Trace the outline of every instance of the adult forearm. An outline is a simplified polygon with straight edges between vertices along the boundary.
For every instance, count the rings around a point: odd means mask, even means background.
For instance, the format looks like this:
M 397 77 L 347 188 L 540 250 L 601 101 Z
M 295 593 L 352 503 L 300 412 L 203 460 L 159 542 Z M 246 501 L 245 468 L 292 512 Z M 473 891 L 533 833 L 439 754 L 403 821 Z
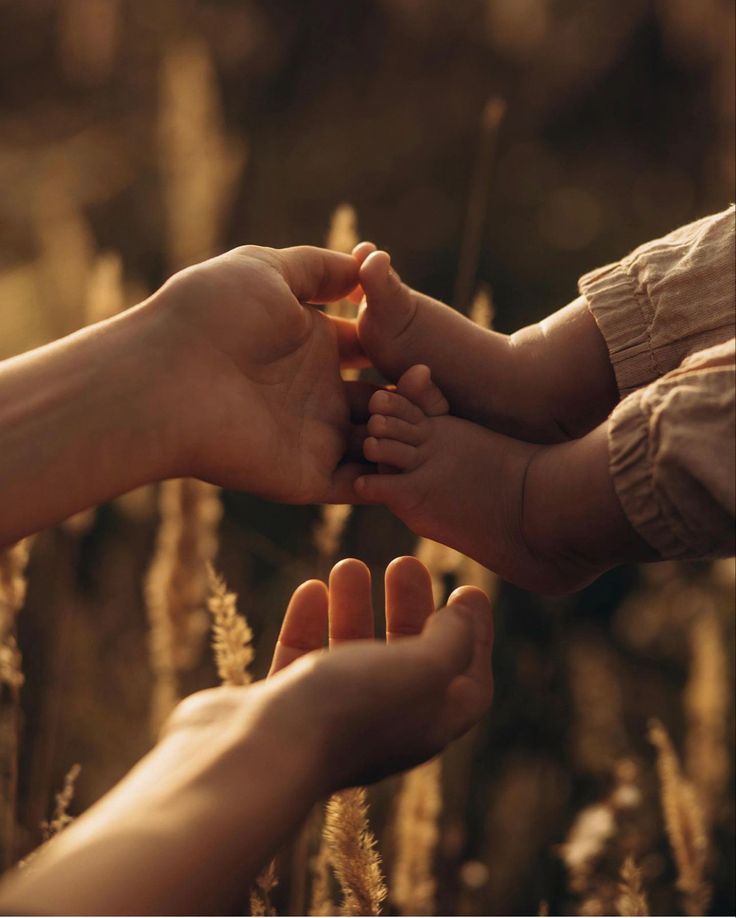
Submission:
M 246 901 L 252 880 L 288 835 L 296 829 L 322 790 L 317 777 L 318 755 L 298 742 L 286 748 L 286 739 L 249 720 L 241 704 L 239 717 L 224 715 L 206 728 L 204 737 L 199 726 L 181 729 L 163 740 L 112 792 L 49 844 L 26 868 L 9 877 L 0 893 L 0 911 L 5 914 L 225 914 Z
M 166 368 L 161 365 L 161 349 L 156 347 L 154 329 L 157 318 L 144 306 L 0 364 L 0 491 L 3 501 L 0 516 L 0 546 L 9 543 L 136 486 L 171 474 L 171 437 L 162 398 Z

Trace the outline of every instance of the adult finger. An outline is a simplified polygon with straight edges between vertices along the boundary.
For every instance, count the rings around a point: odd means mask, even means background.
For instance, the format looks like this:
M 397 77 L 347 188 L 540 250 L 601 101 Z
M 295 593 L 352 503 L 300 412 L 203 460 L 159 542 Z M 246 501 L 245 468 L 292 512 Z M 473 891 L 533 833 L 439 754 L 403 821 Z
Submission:
M 318 580 L 310 580 L 300 585 L 293 594 L 287 608 L 274 652 L 269 676 L 284 668 L 303 655 L 324 646 L 328 617 L 328 591 L 326 585 Z
M 431 578 L 427 568 L 415 557 L 402 557 L 393 560 L 386 569 L 385 578 L 386 636 L 388 641 L 421 633 L 429 616 L 434 612 L 434 603 Z
M 289 248 L 273 250 L 279 269 L 298 300 L 304 303 L 320 303 L 329 302 L 343 298 L 355 288 L 358 283 L 358 262 L 350 255 L 310 246 L 298 246 Z
M 371 592 L 371 579 L 369 570 L 364 563 L 356 559 L 346 559 L 334 566 L 330 574 L 329 583 L 329 644 L 333 646 L 348 641 L 373 638 L 374 633 L 374 622 Z

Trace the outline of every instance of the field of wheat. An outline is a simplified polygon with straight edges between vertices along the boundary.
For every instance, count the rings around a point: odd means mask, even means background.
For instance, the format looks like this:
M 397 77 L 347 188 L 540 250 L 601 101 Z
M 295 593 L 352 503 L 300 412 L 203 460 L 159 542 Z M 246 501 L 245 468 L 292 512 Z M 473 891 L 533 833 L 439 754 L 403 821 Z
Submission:
M 359 238 L 376 239 L 413 285 L 457 305 L 482 324 L 512 331 L 573 299 L 578 275 L 677 225 L 723 207 L 734 195 L 733 5 L 725 0 L 630 0 L 626 3 L 538 0 L 364 0 L 348 3 L 331 0 L 155 0 L 3 0 L 0 11 L 0 360 L 138 303 L 173 271 L 238 243 L 323 244 L 347 252 Z M 372 788 L 344 791 L 314 811 L 301 832 L 243 895 L 243 914 L 535 915 L 734 914 L 734 561 L 613 570 L 580 594 L 552 601 L 511 587 L 458 553 L 415 537 L 381 507 L 288 507 L 185 479 L 147 486 L 0 553 L 0 846 L 5 867 L 25 859 L 104 793 L 147 749 L 178 698 L 220 682 L 238 685 L 265 676 L 284 606 L 293 588 L 347 555 L 363 559 L 371 569 L 379 609 L 383 568 L 395 555 L 416 554 L 431 569 L 438 604 L 460 583 L 478 584 L 492 595 L 496 611 L 495 702 L 486 720 L 437 760 Z

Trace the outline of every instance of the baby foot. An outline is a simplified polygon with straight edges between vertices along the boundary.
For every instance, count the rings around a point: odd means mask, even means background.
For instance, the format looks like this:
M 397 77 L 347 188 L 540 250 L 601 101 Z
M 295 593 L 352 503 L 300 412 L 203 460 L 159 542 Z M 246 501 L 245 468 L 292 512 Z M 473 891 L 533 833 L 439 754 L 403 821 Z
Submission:
M 361 264 L 360 281 L 367 300 L 358 318 L 358 333 L 361 344 L 375 366 L 390 380 L 396 380 L 410 367 L 418 363 L 427 364 L 452 405 L 453 414 L 491 426 L 496 415 L 495 403 L 502 404 L 504 381 L 509 375 L 504 369 L 509 355 L 506 337 L 482 328 L 447 305 L 411 289 L 404 284 L 391 266 L 390 256 L 385 251 L 375 251 L 370 244 L 364 243 L 353 252 Z
M 523 586 L 533 582 L 536 589 L 552 593 L 569 588 L 558 567 L 531 550 L 524 537 L 522 520 L 524 479 L 530 460 L 539 447 L 514 440 L 448 414 L 446 401 L 425 367 L 416 366 L 401 377 L 395 391 L 379 390 L 371 397 L 368 436 L 364 443 L 365 458 L 379 466 L 379 473 L 363 476 L 356 481 L 356 492 L 366 501 L 384 504 L 417 534 L 447 544 L 471 557 L 507 579 Z M 392 472 L 381 471 L 389 466 Z

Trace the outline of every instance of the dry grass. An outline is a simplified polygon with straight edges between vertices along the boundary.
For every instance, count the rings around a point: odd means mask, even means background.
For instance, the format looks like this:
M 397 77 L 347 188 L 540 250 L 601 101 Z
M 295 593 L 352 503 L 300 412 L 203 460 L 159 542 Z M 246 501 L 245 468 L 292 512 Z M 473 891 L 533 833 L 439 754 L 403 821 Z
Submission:
M 25 574 L 29 553 L 29 542 L 25 540 L 5 550 L 0 550 L 0 683 L 13 691 L 19 690 L 23 684 L 22 658 L 18 646 L 16 636 L 16 620 L 25 600 L 27 585 Z
M 34 860 L 48 842 L 69 826 L 75 820 L 69 811 L 74 798 L 76 785 L 81 769 L 80 764 L 73 764 L 64 777 L 61 790 L 55 794 L 55 798 L 53 814 L 49 820 L 43 820 L 41 824 L 42 842 L 39 846 L 31 851 L 17 864 L 20 869 L 32 869 Z
M 711 896 L 711 888 L 705 877 L 708 852 L 708 840 L 702 807 L 693 784 L 684 777 L 679 760 L 668 733 L 660 722 L 653 720 L 650 726 L 649 737 L 657 752 L 657 766 L 660 782 L 661 803 L 668 837 L 678 870 L 677 888 L 681 891 L 686 915 L 705 915 Z
M 178 479 L 162 483 L 160 493 L 160 522 L 155 552 L 146 579 L 145 590 L 150 626 L 150 657 L 155 680 L 151 716 L 152 729 L 155 736 L 178 699 L 178 673 L 193 666 L 200 654 L 209 625 L 207 610 L 208 569 L 217 551 L 217 529 L 222 513 L 218 490 L 211 485 L 191 479 Z
M 224 578 L 215 571 L 209 561 L 206 565 L 209 591 L 208 606 L 212 620 L 212 648 L 221 684 L 228 686 L 244 686 L 253 681 L 249 668 L 254 658 L 252 643 L 253 633 L 245 617 L 238 613 L 236 593 L 228 591 Z M 270 899 L 272 892 L 278 883 L 276 860 L 271 860 L 256 878 L 249 892 L 251 914 L 255 916 L 270 916 L 276 914 Z
M 714 602 L 706 594 L 699 616 L 690 629 L 691 667 L 684 698 L 684 705 L 687 722 L 686 751 L 685 759 L 687 773 L 697 791 L 708 824 L 712 825 L 723 802 L 730 776 L 730 755 L 728 731 L 730 706 L 729 699 L 730 691 L 726 642 Z
M 249 668 L 254 658 L 254 651 L 252 645 L 253 633 L 245 618 L 237 612 L 237 594 L 228 591 L 224 579 L 216 573 L 212 566 L 208 563 L 207 568 L 210 595 L 208 601 L 208 607 L 212 617 L 213 650 L 218 673 L 223 685 L 247 685 L 252 679 Z
M 491 721 L 467 747 L 464 760 L 453 751 L 444 760 L 445 788 L 439 786 L 439 761 L 406 775 L 396 800 L 390 783 L 376 789 L 370 827 L 366 792 L 355 788 L 333 798 L 312 873 L 310 914 L 379 914 L 386 895 L 375 835 L 383 840 L 392 903 L 405 913 L 447 908 L 466 914 L 516 913 L 541 901 L 538 913 L 648 914 L 647 898 L 661 910 L 702 914 L 715 882 L 721 910 L 730 893 L 716 869 L 732 806 L 732 645 L 733 563 L 723 562 L 708 577 L 676 564 L 648 568 L 633 591 L 628 584 L 610 637 L 595 599 L 584 599 L 585 625 L 565 607 L 503 591 L 499 606 L 499 695 Z M 247 150 L 242 134 L 226 117 L 219 87 L 229 80 L 231 108 L 253 87 L 239 84 L 242 65 L 267 66 L 268 15 L 259 20 L 258 4 L 204 4 L 186 24 L 191 36 L 208 17 L 245 15 L 249 26 L 209 41 L 160 28 L 177 5 L 165 3 L 144 27 L 116 0 L 63 0 L 52 12 L 59 69 L 86 109 L 90 87 L 109 105 L 109 88 L 132 93 L 131 84 L 112 82 L 120 70 L 151 100 L 140 119 L 99 113 L 100 125 L 78 132 L 85 116 L 71 115 L 70 136 L 35 149 L 2 137 L 0 157 L 8 200 L 13 197 L 13 176 L 28 173 L 33 182 L 22 186 L 18 257 L 0 269 L 1 342 L 16 351 L 106 316 L 146 295 L 139 283 L 125 276 L 131 266 L 154 284 L 157 263 L 174 270 L 243 240 L 229 237 L 228 217 L 240 195 Z M 160 527 L 146 585 L 154 674 L 154 721 L 159 724 L 179 696 L 180 675 L 199 659 L 206 640 L 209 604 L 218 676 L 229 684 L 247 684 L 253 657 L 250 629 L 220 577 L 206 572 L 217 547 L 219 500 L 214 489 L 196 482 L 169 482 L 160 489 Z M 99 650 L 132 640 L 136 608 L 117 609 L 110 571 L 139 578 L 133 558 L 147 546 L 155 489 L 145 489 L 115 502 L 113 529 L 126 529 L 128 543 L 103 528 L 90 534 L 93 512 L 72 523 L 81 570 L 64 570 L 48 545 L 37 585 L 47 604 L 61 577 L 74 615 L 93 609 L 85 640 Z M 37 843 L 38 822 L 16 825 L 15 804 L 22 665 L 14 628 L 25 592 L 25 547 L 0 555 L 0 660 L 4 854 L 7 861 Z M 477 283 L 502 106 L 494 97 L 484 111 L 470 188 L 454 303 L 485 328 L 494 322 L 491 293 Z M 109 730 L 115 757 L 140 715 L 141 699 L 134 695 L 101 722 L 63 695 L 64 716 L 47 745 L 61 763 L 75 760 L 63 746 L 70 738 L 94 752 L 94 738 Z M 259 638 L 266 634 L 291 582 L 313 574 L 311 552 L 277 547 L 278 573 L 256 577 L 251 625 Z M 422 539 L 415 552 L 429 565 L 438 605 L 454 584 L 473 583 L 495 593 L 495 577 L 456 552 Z M 523 172 L 538 200 L 555 190 L 558 169 L 547 134 L 535 136 L 531 122 L 498 159 L 506 175 L 516 170 L 516 153 L 540 163 L 547 176 Z M 250 901 L 253 914 L 286 913 L 279 895 L 304 886 L 301 874 L 317 839 L 308 830 L 291 874 L 276 889 L 273 863 L 259 878 Z M 706 29 L 716 5 L 680 4 L 657 6 L 658 17 L 688 20 L 677 41 L 698 33 L 696 55 L 711 45 L 725 46 L 733 28 Z M 321 508 L 313 535 L 321 574 L 340 555 L 352 507 Z M 399 201 L 382 230 L 417 229 L 406 250 L 440 262 L 455 250 L 440 234 L 423 241 L 412 193 L 405 195 L 411 219 L 401 222 Z M 651 788 L 656 756 L 640 740 L 642 720 L 653 713 L 676 725 L 681 711 L 687 731 L 672 733 L 685 752 L 684 771 L 663 726 L 652 726 L 662 790 L 663 827 Z M 386 3 L 382 16 L 402 16 L 402 40 L 441 16 L 434 4 Z M 356 209 L 343 203 L 332 214 L 327 245 L 348 252 L 358 240 Z M 103 691 L 147 680 L 122 653 L 106 657 Z M 234 551 L 254 550 L 253 566 L 271 563 L 255 518 L 252 540 L 228 528 Z M 75 668 L 90 655 L 70 647 L 71 668 L 59 684 L 90 694 L 89 671 Z M 561 849 L 568 872 L 568 892 L 562 895 L 552 882 L 551 853 L 568 832 Z M 49 825 L 67 824 L 74 774 L 70 774 Z M 24 692 L 26 735 L 47 725 Z M 103 785 L 115 768 L 85 759 L 84 794 L 99 768 Z M 33 661 L 34 639 L 48 627 L 43 608 L 29 631 L 27 659 Z M 110 229 L 130 203 L 145 219 Z M 551 3 L 534 0 L 535 25 L 554 15 Z M 689 207 L 702 204 L 695 184 L 680 177 Z M 402 190 L 425 184 L 426 173 L 399 176 Z M 512 272 L 537 271 L 538 249 L 532 258 L 511 265 Z M 726 83 L 732 54 L 721 54 L 718 79 Z M 354 316 L 355 305 L 345 301 L 331 307 L 332 314 Z M 678 889 L 671 888 L 667 838 L 678 874 Z M 361 544 L 366 556 L 377 557 L 372 529 Z M 635 758 L 640 774 L 620 769 L 620 756 Z M 106 247 L 123 245 L 141 232 L 122 259 Z M 379 138 L 404 151 L 401 131 Z M 263 212 L 248 215 L 248 229 L 260 230 Z M 54 133 L 62 125 L 64 111 L 49 111 Z M 430 209 L 450 195 L 437 194 L 426 188 Z M 292 34 L 273 59 L 292 55 Z M 259 179 L 271 180 L 270 164 L 263 159 Z M 267 226 L 272 236 L 285 232 L 276 218 Z M 513 3 L 492 3 L 495 11 L 512 11 Z M 147 57 L 128 60 L 139 44 Z M 733 156 L 718 157 L 733 174 Z M 369 228 L 382 228 L 373 209 Z M 700 575 L 703 590 L 686 585 Z M 385 812 L 396 817 L 386 832 Z M 434 120 L 443 108 L 432 99 Z M 88 718 L 88 736 L 77 726 Z M 455 113 L 448 134 L 455 141 Z M 22 113 L 9 126 L 22 127 Z
M 340 911 L 342 915 L 368 916 L 379 915 L 387 892 L 383 877 L 380 856 L 377 850 L 377 843 L 369 824 L 367 795 L 364 788 L 351 788 L 334 794 L 327 805 L 324 830 L 331 865 L 340 888 L 342 897 Z
M 442 804 L 442 770 L 441 759 L 436 758 L 410 771 L 404 776 L 395 805 L 394 825 L 395 847 L 390 894 L 391 900 L 397 907 L 402 915 L 434 915 L 437 886 L 437 881 L 434 862 L 440 837 L 439 822 Z
M 250 911 L 253 916 L 275 916 L 276 912 L 271 901 L 271 896 L 278 883 L 276 860 L 271 860 L 256 878 L 249 894 Z
M 627 857 L 622 864 L 620 872 L 619 891 L 616 901 L 616 906 L 619 916 L 648 916 L 650 912 L 641 871 L 632 857 Z
M 167 245 L 171 269 L 175 270 L 212 256 L 218 250 L 218 238 L 236 181 L 245 165 L 246 155 L 244 143 L 235 141 L 225 133 L 215 75 L 210 55 L 205 45 L 195 38 L 171 46 L 164 56 L 160 76 L 159 151 L 165 203 Z
M 21 708 L 20 691 L 24 683 L 22 657 L 17 640 L 17 617 L 24 604 L 27 586 L 25 571 L 28 561 L 30 541 L 24 540 L 5 550 L 0 550 L 0 773 L 2 780 L 2 848 L 4 868 L 9 867 L 15 861 L 16 847 L 16 818 L 19 770 L 18 762 L 20 738 Z
M 42 828 L 44 841 L 48 841 L 57 835 L 73 822 L 73 817 L 69 814 L 69 809 L 74 797 L 76 782 L 81 771 L 80 764 L 73 764 L 65 776 L 61 790 L 56 794 L 54 812 L 51 819 L 43 823 Z
M 317 854 L 313 857 L 311 867 L 312 890 L 309 911 L 309 916 L 328 916 L 336 914 L 336 909 L 332 897 L 332 878 L 330 868 L 330 846 L 327 839 L 323 833 Z

